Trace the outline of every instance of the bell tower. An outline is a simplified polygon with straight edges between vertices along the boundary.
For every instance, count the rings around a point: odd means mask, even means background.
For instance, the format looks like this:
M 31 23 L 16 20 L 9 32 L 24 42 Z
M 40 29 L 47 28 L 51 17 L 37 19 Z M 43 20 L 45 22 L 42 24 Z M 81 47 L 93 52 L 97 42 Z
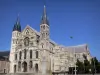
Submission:
M 42 64 L 40 64 L 44 67 L 40 67 L 42 68 L 41 71 L 43 75 L 50 74 L 48 73 L 50 69 L 49 68 L 49 59 L 50 47 L 49 42 L 50 44 L 49 39 L 49 33 L 50 35 L 49 30 L 49 23 L 46 11 L 46 6 L 44 5 L 43 15 L 42 15 L 40 27 L 40 49 L 42 49 L 43 54 L 42 54 L 41 58 L 42 56 Z M 44 66 L 44 65 L 45 65 L 46 66 Z
M 49 40 L 49 22 L 47 16 L 46 10 L 46 6 L 44 4 L 44 8 L 42 17 L 40 26 L 40 30 L 41 36 L 40 34 L 41 40 Z

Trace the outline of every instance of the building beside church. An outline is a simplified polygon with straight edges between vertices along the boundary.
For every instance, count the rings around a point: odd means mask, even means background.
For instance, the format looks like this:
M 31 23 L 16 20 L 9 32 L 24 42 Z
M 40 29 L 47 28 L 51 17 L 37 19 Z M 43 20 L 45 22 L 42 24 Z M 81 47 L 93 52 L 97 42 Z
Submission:
M 40 32 L 37 31 L 28 25 L 26 26 L 24 30 L 21 30 L 21 26 L 20 22 L 19 17 L 18 17 L 16 22 L 13 28 L 12 35 L 11 45 L 9 61 L 10 61 L 10 68 L 9 73 L 28 73 L 41 73 L 43 74 L 51 72 L 55 72 L 68 71 L 68 67 L 73 66 L 71 67 L 75 66 L 75 53 L 76 55 L 76 59 L 78 59 L 82 61 L 84 60 L 83 55 L 84 53 L 87 57 L 89 61 L 91 58 L 88 47 L 88 45 L 86 44 L 75 46 L 66 47 L 61 45 L 59 45 L 50 39 L 50 27 L 46 12 L 46 7 L 44 6 L 43 14 L 42 17 L 40 27 Z
M 9 59 L 9 51 L 3 51 L 1 52 L 0 53 L 0 74 L 3 73 L 9 73 L 9 66 L 10 68 Z

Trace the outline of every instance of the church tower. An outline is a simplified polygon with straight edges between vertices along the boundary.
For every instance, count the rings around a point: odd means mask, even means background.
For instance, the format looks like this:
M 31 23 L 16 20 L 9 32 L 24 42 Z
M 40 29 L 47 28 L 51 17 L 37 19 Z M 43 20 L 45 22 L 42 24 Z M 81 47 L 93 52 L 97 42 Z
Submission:
M 16 50 L 18 43 L 19 45 L 20 39 L 21 38 L 19 38 L 21 34 L 21 27 L 19 19 L 19 15 L 18 15 L 16 23 L 14 25 L 12 33 L 11 45 L 10 54 L 10 59 L 9 57 L 10 63 L 10 73 L 14 73 L 14 69 L 15 69 L 17 68 L 16 67 L 13 61 L 18 58 L 18 55 L 16 54 Z M 14 67 L 15 67 L 15 68 L 14 68 Z
M 50 48 L 49 43 L 50 43 L 49 38 L 49 23 L 46 11 L 46 7 L 44 4 L 44 8 L 42 17 L 40 27 L 40 47 L 41 45 L 40 49 L 41 49 L 43 54 L 42 54 L 41 58 L 42 58 L 41 62 L 42 61 L 41 65 L 42 65 L 41 69 L 42 67 L 41 71 L 43 75 L 49 74 L 48 73 L 50 69 L 49 68 L 49 62 L 50 58 L 49 60 L 50 49 L 49 46 Z
M 45 4 L 44 7 L 42 18 L 40 28 L 41 37 L 40 35 L 41 39 L 42 40 L 49 40 L 49 24 L 47 16 Z

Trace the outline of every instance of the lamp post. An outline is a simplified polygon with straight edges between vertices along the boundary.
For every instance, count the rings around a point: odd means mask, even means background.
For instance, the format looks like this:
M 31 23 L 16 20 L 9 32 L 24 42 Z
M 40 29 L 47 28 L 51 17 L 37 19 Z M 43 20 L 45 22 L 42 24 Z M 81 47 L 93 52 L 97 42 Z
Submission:
M 75 47 L 74 50 L 74 60 L 75 64 L 75 68 L 74 72 L 75 70 L 75 75 L 76 75 L 76 70 L 77 72 L 76 67 L 76 58 Z

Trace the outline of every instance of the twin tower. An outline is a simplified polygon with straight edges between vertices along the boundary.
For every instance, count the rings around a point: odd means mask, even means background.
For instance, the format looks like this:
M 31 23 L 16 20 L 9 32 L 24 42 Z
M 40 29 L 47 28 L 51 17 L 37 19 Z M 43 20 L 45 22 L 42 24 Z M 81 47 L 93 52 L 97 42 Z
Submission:
M 17 20 L 13 28 L 12 37 L 11 45 L 10 56 L 10 73 L 16 72 L 18 66 L 17 65 L 17 64 L 20 65 L 14 61 L 17 60 L 18 57 L 18 59 L 22 57 L 21 56 L 23 57 L 26 56 L 26 52 L 22 53 L 20 53 L 16 52 L 20 50 L 18 48 L 22 46 L 22 45 L 26 45 L 29 44 L 29 42 L 28 38 L 25 38 L 23 42 L 22 39 L 23 37 L 24 39 L 24 34 L 22 34 L 20 20 L 19 21 L 19 17 L 18 15 Z M 44 6 L 43 14 L 41 20 L 40 28 L 40 32 L 38 36 L 39 36 L 39 43 L 41 43 L 41 47 L 45 48 L 49 48 L 47 43 L 49 43 L 49 24 L 46 11 L 46 7 Z M 24 70 L 26 70 L 25 63 L 21 63 L 24 64 Z M 34 42 L 37 42 L 37 39 L 35 41 L 32 39 Z M 33 33 L 31 36 L 32 36 L 31 39 L 33 37 Z M 24 51 L 19 51 L 21 52 L 25 51 L 23 50 Z M 27 37 L 29 37 L 28 34 Z M 24 47 L 26 48 L 28 46 Z M 38 55 L 37 52 L 36 55 Z M 35 36 L 37 37 L 37 35 Z M 26 32 L 25 33 L 26 35 Z M 22 56 L 23 55 L 25 56 Z
M 41 40 L 48 40 L 49 38 L 49 23 L 46 11 L 46 8 L 44 4 L 44 6 L 43 15 L 42 15 L 40 27 L 40 31 L 41 35 L 40 36 Z M 13 28 L 13 32 L 16 31 L 18 32 L 16 33 L 20 33 L 21 31 L 21 26 L 19 18 L 19 17 L 18 15 L 17 20 Z

